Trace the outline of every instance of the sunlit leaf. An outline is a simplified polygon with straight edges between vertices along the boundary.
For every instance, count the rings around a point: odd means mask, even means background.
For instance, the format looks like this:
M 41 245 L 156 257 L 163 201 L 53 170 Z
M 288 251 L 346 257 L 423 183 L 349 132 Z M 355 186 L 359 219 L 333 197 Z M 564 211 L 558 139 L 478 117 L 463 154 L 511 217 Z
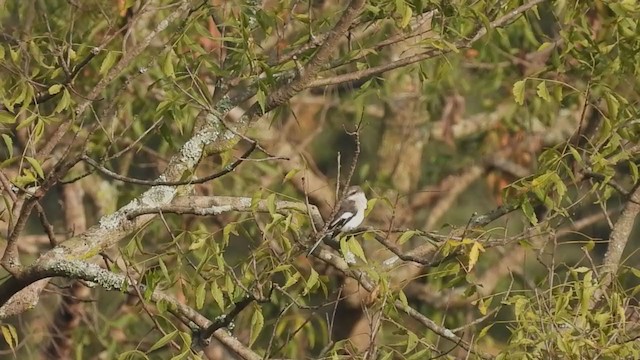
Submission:
M 161 338 L 153 345 L 146 351 L 150 353 L 152 352 L 163 347 L 175 338 L 178 334 L 178 330 L 175 330 L 165 335 Z
M 258 337 L 264 326 L 264 318 L 261 307 L 255 305 L 253 314 L 251 320 L 251 330 L 250 335 L 249 346 L 252 346 Z
M 105 75 L 112 67 L 114 65 L 117 58 L 117 53 L 112 51 L 109 51 L 105 57 L 100 67 L 99 72 L 101 75 Z
M 514 84 L 512 90 L 513 95 L 516 103 L 520 105 L 523 105 L 524 101 L 525 89 L 526 78 L 525 80 L 520 80 L 515 83 Z

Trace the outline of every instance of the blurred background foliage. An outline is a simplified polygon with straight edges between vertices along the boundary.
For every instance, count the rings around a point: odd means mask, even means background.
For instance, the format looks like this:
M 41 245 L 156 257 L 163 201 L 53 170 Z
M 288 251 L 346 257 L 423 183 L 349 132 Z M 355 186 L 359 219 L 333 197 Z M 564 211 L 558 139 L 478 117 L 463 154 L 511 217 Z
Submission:
M 41 183 L 64 156 L 86 155 L 114 173 L 131 178 L 155 180 L 199 130 L 200 113 L 220 110 L 226 101 L 243 110 L 258 106 L 261 119 L 236 128 L 243 135 L 220 145 L 184 178 L 211 175 L 233 164 L 256 141 L 259 148 L 230 173 L 192 188 L 197 195 L 252 198 L 251 210 L 207 216 L 164 214 L 106 251 L 100 265 L 138 280 L 148 287 L 140 295 L 111 292 L 64 278 L 50 283 L 33 309 L 2 321 L 2 358 L 188 358 L 194 356 L 194 333 L 166 310 L 172 304 L 149 301 L 152 289 L 161 289 L 213 321 L 243 305 L 226 329 L 244 345 L 265 358 L 327 358 L 410 359 L 496 357 L 504 359 L 590 359 L 637 358 L 638 232 L 629 230 L 613 284 L 606 283 L 602 266 L 620 210 L 633 204 L 638 182 L 640 57 L 639 6 L 633 1 L 478 1 L 369 0 L 319 71 L 291 100 L 271 111 L 268 101 L 275 90 L 298 78 L 347 7 L 347 1 L 198 1 L 150 0 L 146 1 L 0 0 L 0 169 L 19 192 Z M 115 179 L 79 161 L 40 201 L 59 241 L 75 236 L 146 191 L 149 187 Z M 336 199 L 336 184 L 347 181 L 349 170 L 357 160 L 351 184 L 362 184 L 370 200 L 366 227 L 333 250 L 342 256 L 347 248 L 359 258 L 351 266 L 375 281 L 375 291 L 364 291 L 357 281 L 320 259 L 304 257 L 313 230 L 306 213 L 276 210 L 276 201 L 310 202 L 327 218 Z M 23 262 L 30 263 L 51 246 L 35 212 L 19 244 Z M 478 350 L 473 353 L 435 333 L 398 307 L 396 301 L 410 306 Z M 209 359 L 243 358 L 214 340 L 202 355 Z M 2 228 L 10 225 L 11 191 L 3 186 Z M 389 244 L 423 262 L 396 260 Z M 70 125 L 51 149 L 46 149 L 63 124 Z M 494 209 L 506 210 L 486 223 L 480 218 Z M 233 110 L 226 118 L 231 127 L 243 121 Z M 268 212 L 256 211 L 260 199 L 266 201 Z M 184 3 L 190 10 L 174 16 Z

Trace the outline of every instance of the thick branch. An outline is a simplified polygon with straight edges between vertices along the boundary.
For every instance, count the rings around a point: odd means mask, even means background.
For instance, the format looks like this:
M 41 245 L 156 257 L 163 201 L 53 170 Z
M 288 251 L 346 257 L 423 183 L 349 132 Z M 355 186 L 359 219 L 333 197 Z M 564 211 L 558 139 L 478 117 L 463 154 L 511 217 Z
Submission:
M 637 217 L 640 212 L 640 183 L 634 189 L 621 214 L 615 223 L 611 233 L 607 250 L 603 263 L 603 276 L 600 291 L 594 296 L 596 303 L 612 282 L 615 274 L 619 268 L 623 253 L 632 231 Z
M 94 264 L 76 260 L 56 260 L 42 263 L 39 267 L 31 269 L 30 276 L 35 279 L 42 279 L 52 277 L 62 277 L 80 280 L 90 281 L 97 284 L 107 290 L 122 291 L 137 296 L 138 291 L 142 292 L 146 291 L 144 285 L 136 284 L 131 284 L 125 275 L 113 273 Z M 193 309 L 174 298 L 158 290 L 154 290 L 150 299 L 155 302 L 163 301 L 171 305 L 167 309 L 179 318 L 183 317 L 189 320 L 202 331 L 213 323 Z M 238 340 L 227 333 L 225 329 L 217 329 L 212 335 L 231 350 L 244 359 L 251 360 L 259 360 L 263 358 L 250 350 Z
M 265 199 L 252 204 L 252 198 L 246 197 L 212 196 L 182 196 L 176 198 L 169 204 L 163 206 L 148 208 L 140 208 L 126 213 L 126 216 L 130 219 L 147 214 L 163 213 L 189 214 L 193 215 L 206 216 L 217 215 L 222 213 L 235 211 L 240 212 L 252 211 L 265 212 L 269 212 L 269 205 Z M 276 201 L 274 205 L 277 212 L 296 211 L 302 213 L 307 213 L 308 208 L 304 202 L 282 201 Z M 316 206 L 311 205 L 309 209 L 312 214 L 308 214 L 317 226 L 322 226 L 323 220 Z

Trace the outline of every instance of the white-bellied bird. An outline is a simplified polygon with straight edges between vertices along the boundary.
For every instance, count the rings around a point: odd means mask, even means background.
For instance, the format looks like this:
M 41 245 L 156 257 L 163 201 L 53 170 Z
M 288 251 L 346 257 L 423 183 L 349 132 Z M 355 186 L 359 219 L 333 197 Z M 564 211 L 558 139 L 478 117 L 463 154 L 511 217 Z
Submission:
M 362 189 L 358 186 L 352 186 L 348 188 L 347 193 L 340 203 L 339 209 L 329 227 L 327 231 L 327 235 L 320 238 L 311 248 L 307 256 L 311 255 L 313 252 L 326 237 L 333 238 L 342 232 L 346 232 L 355 229 L 363 222 L 366 208 L 367 206 L 367 199 Z

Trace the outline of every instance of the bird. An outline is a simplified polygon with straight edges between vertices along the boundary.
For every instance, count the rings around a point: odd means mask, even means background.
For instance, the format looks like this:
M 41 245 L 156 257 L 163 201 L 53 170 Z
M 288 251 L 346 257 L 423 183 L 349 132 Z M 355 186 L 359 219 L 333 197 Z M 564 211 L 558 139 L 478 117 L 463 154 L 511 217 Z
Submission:
M 360 186 L 352 186 L 348 188 L 346 195 L 340 202 L 339 209 L 327 230 L 327 235 L 322 237 L 312 246 L 307 255 L 309 257 L 326 237 L 333 238 L 340 233 L 349 231 L 355 229 L 363 222 L 367 205 L 367 199 L 364 192 Z

